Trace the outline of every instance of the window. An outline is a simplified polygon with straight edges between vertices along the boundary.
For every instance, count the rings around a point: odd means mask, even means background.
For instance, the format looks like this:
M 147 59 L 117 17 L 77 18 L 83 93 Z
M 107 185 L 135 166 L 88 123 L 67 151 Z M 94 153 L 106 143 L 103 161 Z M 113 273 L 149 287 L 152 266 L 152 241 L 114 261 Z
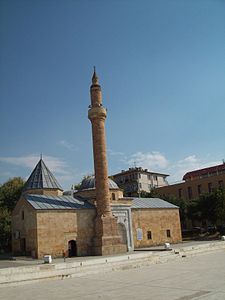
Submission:
M 112 193 L 112 200 L 116 200 L 115 193 Z
M 147 231 L 147 239 L 150 240 L 152 239 L 152 235 L 151 231 Z
M 188 198 L 191 199 L 192 199 L 192 188 L 190 187 L 188 187 Z
M 154 175 L 153 177 L 156 182 L 158 179 L 157 175 Z
M 201 184 L 197 186 L 199 196 L 201 193 L 202 193 Z
M 142 188 L 142 184 L 140 182 L 139 184 L 139 188 Z
M 178 191 L 178 195 L 180 199 L 182 196 L 182 190 L 181 187 Z
M 139 172 L 138 177 L 139 178 L 141 178 L 141 174 Z
M 211 193 L 212 191 L 212 183 L 208 183 L 208 192 Z
M 167 229 L 166 232 L 167 237 L 170 238 L 171 236 L 171 234 L 170 229 Z
M 148 180 L 151 180 L 151 176 L 148 174 L 147 176 Z
M 218 185 L 220 189 L 223 189 L 224 187 L 223 180 L 219 180 L 221 181 L 218 181 Z
M 21 214 L 21 219 L 24 220 L 24 211 L 22 211 Z

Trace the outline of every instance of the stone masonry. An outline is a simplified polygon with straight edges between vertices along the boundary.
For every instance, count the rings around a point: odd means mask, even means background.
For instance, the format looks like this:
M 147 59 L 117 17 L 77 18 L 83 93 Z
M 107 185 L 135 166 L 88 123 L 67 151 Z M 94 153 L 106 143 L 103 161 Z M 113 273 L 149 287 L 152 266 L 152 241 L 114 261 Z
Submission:
M 98 78 L 94 69 L 94 73 L 92 79 L 92 84 L 90 89 L 91 97 L 91 105 L 88 113 L 88 117 L 92 124 L 93 151 L 94 157 L 94 163 L 96 186 L 96 196 L 97 216 L 95 222 L 94 252 L 97 255 L 103 255 L 121 253 L 127 251 L 127 246 L 122 243 L 122 239 L 119 234 L 117 222 L 116 218 L 112 215 L 110 203 L 110 197 L 108 183 L 108 170 L 106 152 L 105 127 L 106 109 L 102 105 L 102 99 L 101 88 L 98 82 Z

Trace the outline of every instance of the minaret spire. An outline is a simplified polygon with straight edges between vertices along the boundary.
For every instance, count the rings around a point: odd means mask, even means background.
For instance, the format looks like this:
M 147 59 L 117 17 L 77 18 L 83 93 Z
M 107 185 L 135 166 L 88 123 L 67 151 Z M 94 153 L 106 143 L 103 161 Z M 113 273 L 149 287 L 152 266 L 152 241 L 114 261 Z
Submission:
M 100 86 L 96 72 L 95 66 L 94 65 L 94 70 L 92 78 L 92 84 L 90 88 L 91 98 L 91 106 L 93 107 L 97 107 L 102 106 L 102 97 L 101 86 Z
M 98 84 L 98 78 L 96 72 L 96 68 L 94 65 L 94 70 L 92 78 L 92 84 L 94 85 Z

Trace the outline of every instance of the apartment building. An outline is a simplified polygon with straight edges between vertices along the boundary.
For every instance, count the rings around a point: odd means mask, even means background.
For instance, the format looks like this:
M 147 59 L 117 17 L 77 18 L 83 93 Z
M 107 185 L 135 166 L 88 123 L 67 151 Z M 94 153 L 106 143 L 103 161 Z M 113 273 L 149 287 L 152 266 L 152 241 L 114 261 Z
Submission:
M 123 170 L 119 173 L 116 174 L 112 176 L 114 181 L 115 181 L 120 188 L 123 189 L 124 195 L 130 197 L 130 196 L 134 196 L 141 193 L 142 192 L 150 192 L 153 188 L 158 187 L 167 186 L 168 184 L 167 180 L 165 179 L 170 175 L 160 173 L 152 172 L 148 171 L 148 169 L 144 169 L 141 167 L 133 167 L 135 168 L 130 168 L 127 170 Z
M 187 173 L 183 176 L 183 180 L 181 183 L 173 184 L 167 186 L 161 187 L 156 188 L 156 190 L 162 197 L 169 196 L 174 196 L 178 198 L 182 198 L 188 200 L 194 199 L 198 198 L 201 194 L 208 193 L 212 192 L 215 189 L 221 188 L 224 189 L 225 187 L 225 163 L 222 164 L 202 169 L 192 171 Z

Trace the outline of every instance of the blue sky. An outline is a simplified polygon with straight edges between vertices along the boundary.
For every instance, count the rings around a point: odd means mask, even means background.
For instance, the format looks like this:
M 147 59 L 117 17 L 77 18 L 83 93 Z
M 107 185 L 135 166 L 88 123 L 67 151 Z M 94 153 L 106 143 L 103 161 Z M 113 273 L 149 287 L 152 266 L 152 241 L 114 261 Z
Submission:
M 0 0 L 0 130 L 1 137 L 0 158 L 0 183 L 5 182 L 9 177 L 18 176 L 27 178 L 39 159 L 41 152 L 45 162 L 65 189 L 80 181 L 84 175 L 93 173 L 91 126 L 87 116 L 88 106 L 90 101 L 89 90 L 94 64 L 96 66 L 103 93 L 103 101 L 108 110 L 106 125 L 108 155 L 109 175 L 135 165 L 154 171 L 170 174 L 170 182 L 180 180 L 186 171 L 220 163 L 225 157 L 225 54 L 225 2 L 221 0 L 110 0 L 69 1 L 35 0 Z

